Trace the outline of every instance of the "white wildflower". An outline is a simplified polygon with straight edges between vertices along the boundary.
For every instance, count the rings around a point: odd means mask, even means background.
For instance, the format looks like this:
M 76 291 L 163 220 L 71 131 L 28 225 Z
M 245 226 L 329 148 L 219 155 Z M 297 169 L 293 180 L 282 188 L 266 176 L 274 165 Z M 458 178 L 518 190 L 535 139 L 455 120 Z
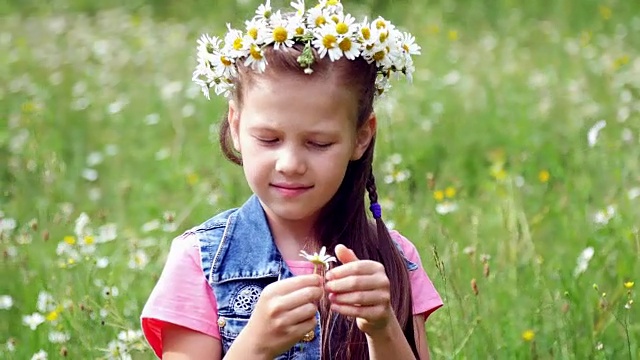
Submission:
M 576 277 L 583 273 L 587 270 L 589 263 L 592 258 L 594 254 L 594 248 L 592 247 L 586 247 L 580 254 L 577 259 L 577 264 L 575 269 L 574 270 L 574 276 Z
M 606 121 L 604 120 L 600 120 L 589 129 L 587 137 L 589 146 L 593 147 L 596 145 L 600 131 L 606 126 Z
M 38 313 L 34 313 L 30 315 L 24 315 L 23 318 L 23 324 L 28 327 L 32 330 L 36 330 L 37 327 L 45 321 L 45 317 L 42 314 Z
M 0 310 L 6 310 L 12 308 L 13 304 L 14 304 L 13 299 L 10 295 L 0 295 Z

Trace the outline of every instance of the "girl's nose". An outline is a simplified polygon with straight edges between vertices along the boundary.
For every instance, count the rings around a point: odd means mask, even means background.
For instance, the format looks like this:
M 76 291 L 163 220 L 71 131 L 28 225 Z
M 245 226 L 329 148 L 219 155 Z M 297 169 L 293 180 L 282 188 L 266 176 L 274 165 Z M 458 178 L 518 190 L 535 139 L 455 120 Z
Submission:
M 283 148 L 279 153 L 276 162 L 275 166 L 275 170 L 280 173 L 290 175 L 297 174 L 295 175 L 300 175 L 305 173 L 307 168 L 306 163 L 300 151 L 295 149 L 287 148 Z

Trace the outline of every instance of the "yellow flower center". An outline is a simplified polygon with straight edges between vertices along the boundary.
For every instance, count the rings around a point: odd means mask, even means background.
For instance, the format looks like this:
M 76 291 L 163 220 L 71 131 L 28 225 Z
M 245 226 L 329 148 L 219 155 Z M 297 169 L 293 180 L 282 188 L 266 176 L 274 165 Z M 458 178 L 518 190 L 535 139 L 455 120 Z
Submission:
M 374 60 L 379 61 L 383 60 L 385 58 L 386 52 L 383 50 L 376 52 L 373 56 Z
M 328 49 L 334 48 L 337 40 L 335 36 L 330 34 L 328 34 L 323 37 L 323 46 Z
M 281 26 L 277 26 L 273 31 L 273 37 L 274 41 L 281 43 L 287 40 L 288 34 L 287 30 L 283 27 Z
M 336 30 L 338 34 L 345 34 L 348 32 L 349 28 L 347 24 L 343 22 L 341 22 L 336 25 Z
M 318 27 L 325 24 L 326 22 L 326 21 L 325 17 L 321 15 L 322 16 L 318 16 L 315 21 L 316 26 L 318 26 Z
M 335 6 L 339 4 L 341 2 L 338 0 L 329 0 L 328 2 L 327 0 L 327 5 L 331 6 Z
M 331 15 L 331 20 L 335 23 L 339 23 L 340 21 L 339 17 L 335 15 L 333 15 L 332 17 Z
M 252 28 L 248 30 L 248 35 L 255 40 L 257 40 L 258 33 L 258 29 L 256 28 Z
M 378 29 L 386 28 L 386 25 L 384 21 L 383 20 L 378 20 L 376 23 L 377 30 Z
M 270 17 L 272 14 L 271 10 L 265 10 L 263 14 L 264 18 L 268 18 L 266 19 L 270 18 Z
M 232 63 L 229 59 L 224 56 L 221 56 L 220 59 L 221 63 L 226 66 L 231 66 L 232 64 Z
M 64 242 L 70 245 L 74 245 L 76 242 L 75 238 L 72 236 L 65 236 L 64 238 Z
M 409 52 L 410 51 L 408 45 L 404 44 L 403 43 L 402 48 L 407 52 Z
M 380 42 L 385 42 L 388 36 L 388 32 L 384 31 L 385 32 L 381 32 L 379 38 Z
M 84 239 L 85 244 L 90 245 L 94 243 L 94 238 L 91 236 L 86 236 Z
M 339 48 L 344 52 L 346 52 L 350 50 L 352 46 L 352 43 L 350 39 L 348 38 L 344 38 L 339 44 Z
M 299 27 L 297 28 L 296 29 L 296 34 L 299 35 L 304 35 L 304 28 L 300 27 Z
M 371 35 L 371 30 L 368 28 L 367 27 L 363 27 L 361 30 L 361 33 L 363 37 L 365 40 L 369 40 Z
M 232 46 L 234 50 L 240 50 L 243 46 L 242 42 L 242 38 L 237 38 L 233 41 L 233 45 Z
M 257 60 L 261 60 L 263 57 L 258 47 L 254 45 L 250 49 L 250 54 L 253 59 Z

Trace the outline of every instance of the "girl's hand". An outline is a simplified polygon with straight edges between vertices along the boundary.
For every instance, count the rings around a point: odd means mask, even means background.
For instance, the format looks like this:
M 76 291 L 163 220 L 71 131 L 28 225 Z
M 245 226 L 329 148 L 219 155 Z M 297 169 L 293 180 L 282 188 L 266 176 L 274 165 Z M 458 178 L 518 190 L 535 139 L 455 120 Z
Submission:
M 268 358 L 272 359 L 286 351 L 303 338 L 305 334 L 314 329 L 316 324 L 317 301 L 323 296 L 322 279 L 318 274 L 298 276 L 275 282 L 265 287 L 261 294 L 249 321 L 230 349 L 229 353 L 245 354 L 251 353 L 254 358 Z M 243 356 L 239 358 L 247 358 Z
M 385 330 L 389 324 L 395 317 L 391 305 L 390 282 L 385 272 L 383 265 L 377 262 L 368 260 L 359 260 L 353 251 L 342 245 L 338 245 L 335 249 L 336 258 L 343 264 L 327 272 L 325 289 L 328 293 L 328 297 L 331 302 L 331 309 L 345 316 L 354 317 L 360 330 L 371 336 Z

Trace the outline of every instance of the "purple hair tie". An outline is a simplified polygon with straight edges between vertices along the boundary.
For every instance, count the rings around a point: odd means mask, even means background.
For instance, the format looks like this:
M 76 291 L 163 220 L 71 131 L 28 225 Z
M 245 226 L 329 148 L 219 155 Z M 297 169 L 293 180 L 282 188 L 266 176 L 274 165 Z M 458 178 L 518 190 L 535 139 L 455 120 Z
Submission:
M 382 210 L 380 204 L 376 202 L 375 202 L 370 205 L 370 211 L 372 212 L 374 219 L 380 219 L 382 215 Z

